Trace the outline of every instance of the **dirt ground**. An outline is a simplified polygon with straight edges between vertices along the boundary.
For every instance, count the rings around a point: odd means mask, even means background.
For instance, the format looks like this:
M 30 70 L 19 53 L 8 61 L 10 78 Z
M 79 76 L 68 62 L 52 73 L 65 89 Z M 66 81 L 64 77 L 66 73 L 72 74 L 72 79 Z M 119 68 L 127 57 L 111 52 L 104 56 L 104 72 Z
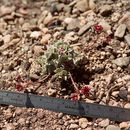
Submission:
M 19 75 L 33 82 L 41 79 L 41 75 L 38 71 L 39 65 L 37 61 L 38 57 L 44 54 L 47 45 L 52 44 L 54 40 L 64 40 L 73 46 L 76 51 L 83 52 L 86 58 L 85 65 L 85 71 L 76 73 L 78 75 L 73 80 L 80 86 L 87 84 L 89 86 L 93 95 L 92 97 L 87 97 L 82 96 L 81 100 L 85 102 L 96 103 L 113 106 L 116 106 L 130 109 L 130 31 L 130 0 L 0 0 L 0 76 L 1 74 L 0 83 L 0 90 L 17 91 L 16 86 L 17 82 L 15 76 Z M 0 129 L 5 130 L 72 130 L 126 130 L 130 129 L 130 122 L 116 122 L 108 119 L 96 118 L 86 118 L 59 113 L 41 109 L 23 108 L 11 106 L 2 106 L 0 108 Z M 33 86 L 32 84 L 20 92 L 24 92 L 26 91 L 31 92 L 36 89 L 35 93 L 39 95 L 44 95 L 53 96 L 60 98 L 71 99 L 71 94 L 75 93 L 71 82 L 60 83 L 59 81 L 50 82 L 50 78 L 44 83 Z M 95 29 L 95 25 L 103 28 L 103 30 Z

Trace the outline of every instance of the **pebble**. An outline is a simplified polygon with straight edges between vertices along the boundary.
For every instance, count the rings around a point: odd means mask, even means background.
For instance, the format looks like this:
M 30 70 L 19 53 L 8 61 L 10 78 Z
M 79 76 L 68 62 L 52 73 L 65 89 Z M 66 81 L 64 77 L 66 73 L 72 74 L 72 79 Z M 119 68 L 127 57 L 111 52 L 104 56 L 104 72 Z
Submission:
M 49 88 L 47 92 L 48 96 L 54 96 L 56 94 L 56 90 L 51 88 L 50 89 Z
M 80 0 L 80 2 L 79 0 L 75 6 L 79 11 L 84 12 L 88 10 L 89 10 L 89 5 L 88 0 Z
M 37 113 L 37 117 L 40 119 L 43 119 L 45 115 L 44 111 L 43 110 L 39 110 Z
M 40 42 L 41 44 L 45 45 L 47 42 L 48 44 L 48 42 L 51 38 L 51 34 L 45 34 L 42 38 Z
M 93 130 L 92 127 L 88 127 L 84 130 Z
M 126 30 L 126 25 L 124 24 L 120 24 L 116 30 L 115 35 L 115 36 L 119 38 L 123 38 L 124 35 Z
M 110 5 L 106 5 L 102 6 L 100 10 L 100 14 L 103 16 L 109 16 L 107 15 L 111 14 L 112 8 Z
M 33 49 L 34 55 L 39 56 L 44 54 L 43 46 L 40 46 L 36 45 L 36 47 L 35 45 Z
M 52 21 L 53 19 L 52 15 L 51 14 L 50 12 L 47 16 L 46 18 L 45 16 L 44 23 L 46 25 Z
M 69 22 L 67 26 L 67 30 L 73 30 L 77 28 L 80 28 L 79 20 L 77 19 L 70 19 L 72 20 L 69 19 L 68 23 Z
M 22 125 L 25 125 L 26 120 L 24 119 L 26 118 L 20 118 L 17 122 Z
M 37 81 L 40 77 L 38 75 L 34 74 L 30 74 L 29 76 L 32 81 Z
M 6 130 L 15 130 L 15 125 L 14 127 L 13 123 L 9 123 L 5 125 Z
M 106 120 L 101 120 L 103 121 L 99 122 L 99 126 L 103 127 L 107 127 L 109 125 L 110 121 L 109 119 L 104 119 Z
M 127 122 L 124 122 L 120 123 L 119 127 L 120 125 L 120 129 L 124 129 L 128 127 L 128 126 Z
M 57 13 L 57 7 L 55 3 L 53 3 L 52 5 L 51 3 L 50 11 L 53 15 L 56 11 Z
M 70 129 L 77 129 L 79 126 L 76 124 L 71 124 L 69 128 Z
M 121 67 L 129 65 L 130 61 L 130 57 L 122 57 L 118 58 L 112 61 L 112 63 L 116 64 L 116 65 Z
M 42 33 L 39 31 L 33 31 L 32 33 L 31 31 L 30 37 L 36 39 L 37 39 L 42 36 Z
M 12 12 L 12 8 L 4 6 L 1 6 L 0 10 L 1 14 L 2 15 L 6 15 L 11 13 Z
M 15 111 L 15 112 L 17 115 L 21 115 L 23 111 L 22 109 L 23 108 L 17 107 Z
M 89 0 L 89 7 L 91 10 L 95 10 L 96 8 L 96 3 L 95 5 L 94 0 Z
M 106 130 L 120 130 L 120 128 L 118 126 L 110 125 L 106 127 Z
M 81 36 L 82 35 L 95 24 L 92 20 L 91 22 L 88 22 L 87 24 L 80 28 L 79 32 L 78 30 L 78 35 Z
M 126 108 L 130 109 L 130 103 L 126 103 L 128 104 L 125 104 L 124 108 Z
M 88 121 L 86 118 L 80 118 L 79 121 L 79 126 L 82 128 L 86 128 L 88 124 L 87 125 Z
M 113 93 L 112 91 L 112 96 L 117 97 L 118 97 L 119 93 L 119 91 L 114 91 Z
M 4 42 L 5 43 L 9 43 L 11 40 L 11 36 L 12 35 L 8 34 L 6 35 L 2 38 Z
M 130 34 L 128 34 L 124 37 L 129 47 L 130 45 Z
M 114 12 L 111 18 L 111 19 L 113 22 L 117 22 L 119 19 L 121 15 L 120 13 L 116 12 Z

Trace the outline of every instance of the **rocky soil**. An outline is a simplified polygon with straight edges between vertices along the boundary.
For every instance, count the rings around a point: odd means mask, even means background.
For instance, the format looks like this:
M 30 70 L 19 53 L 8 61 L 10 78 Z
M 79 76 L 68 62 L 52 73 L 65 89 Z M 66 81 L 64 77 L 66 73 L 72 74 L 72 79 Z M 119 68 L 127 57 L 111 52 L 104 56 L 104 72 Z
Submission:
M 75 50 L 79 50 L 83 52 L 87 58 L 87 62 L 85 68 L 87 73 L 80 73 L 81 80 L 74 79 L 79 85 L 81 81 L 89 85 L 94 96 L 90 98 L 82 97 L 82 101 L 120 107 L 125 108 L 130 108 L 130 30 L 130 0 L 54 0 L 1 0 L 0 3 L 0 76 L 1 74 L 0 83 L 0 90 L 16 91 L 16 76 L 19 74 L 28 79 L 35 81 L 40 80 L 41 76 L 38 72 L 39 65 L 37 62 L 38 57 L 46 52 L 46 45 L 50 44 L 55 40 L 64 40 L 68 42 L 73 46 Z M 97 118 L 86 118 L 58 113 L 53 112 L 41 109 L 22 108 L 11 106 L 0 106 L 0 130 L 47 130 L 45 129 L 53 130 L 69 130 L 73 129 L 78 130 L 126 130 L 130 129 L 130 122 L 122 122 L 120 123 L 112 121 L 108 119 Z M 43 84 L 27 87 L 26 91 L 30 92 L 36 88 L 36 93 L 40 95 L 46 95 L 69 99 L 71 98 L 71 94 L 75 92 L 69 86 L 60 84 L 58 81 L 54 82 L 49 82 L 49 80 Z M 102 33 L 96 33 L 93 26 L 97 24 L 103 27 Z M 106 37 L 111 36 L 107 40 Z

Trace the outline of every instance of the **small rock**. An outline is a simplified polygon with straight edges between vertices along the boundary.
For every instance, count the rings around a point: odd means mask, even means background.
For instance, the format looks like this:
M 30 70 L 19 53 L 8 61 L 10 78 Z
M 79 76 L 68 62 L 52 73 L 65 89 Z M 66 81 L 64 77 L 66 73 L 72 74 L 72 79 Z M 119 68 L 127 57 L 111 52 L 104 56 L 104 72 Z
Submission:
M 80 118 L 79 121 L 79 126 L 82 128 L 86 128 L 88 124 L 87 125 L 88 121 L 86 118 Z
M 51 3 L 50 11 L 53 15 L 56 11 L 57 13 L 57 7 L 55 3 L 53 3 L 52 5 Z
M 109 125 L 110 121 L 109 119 L 104 119 L 106 120 L 101 120 L 103 121 L 99 122 L 99 126 L 103 127 L 107 127 Z
M 130 33 L 130 12 L 126 12 L 123 16 L 119 21 L 119 24 L 126 24 L 128 30 Z
M 69 21 L 67 22 L 69 22 L 67 26 L 67 30 L 73 30 L 79 28 L 80 28 L 79 20 L 77 19 L 68 19 Z
M 10 44 L 10 45 L 14 45 L 18 43 L 20 40 L 20 38 L 15 38 L 17 39 L 13 39 Z
M 19 13 L 23 15 L 27 15 L 28 13 L 28 11 L 22 8 L 20 8 L 19 11 Z
M 44 45 L 45 44 L 49 42 L 47 41 L 51 39 L 51 34 L 47 34 L 43 36 L 40 42 L 40 43 Z
M 110 5 L 106 5 L 102 6 L 100 10 L 100 14 L 103 16 L 109 16 L 107 15 L 111 14 L 112 8 Z
M 2 71 L 3 67 L 2 63 L 1 65 L 0 63 L 0 73 Z
M 5 125 L 6 127 L 5 126 L 6 130 L 15 130 L 15 125 L 14 127 L 13 123 L 9 123 Z
M 43 110 L 39 110 L 37 113 L 37 118 L 41 119 L 44 118 L 45 114 Z
M 121 98 L 125 100 L 127 100 L 127 92 L 128 94 L 127 90 L 120 90 L 119 93 L 120 98 Z
M 112 91 L 112 96 L 117 97 L 118 97 L 119 93 L 119 91 L 114 91 L 113 93 Z
M 77 41 L 78 40 L 78 36 L 73 35 L 75 34 L 73 31 L 65 35 L 64 40 L 69 42 L 70 41 Z
M 59 113 L 58 116 L 59 119 L 63 117 L 63 113 Z
M 103 21 L 100 21 L 102 22 L 98 22 L 100 23 L 98 24 L 102 26 L 104 31 L 106 32 L 110 30 L 111 32 L 111 27 L 107 22 Z
M 124 108 L 126 108 L 130 109 L 130 103 L 126 103 L 128 104 L 125 104 Z
M 37 81 L 39 78 L 39 76 L 35 74 L 30 74 L 29 76 L 32 81 Z
M 17 122 L 22 125 L 25 125 L 26 120 L 24 119 L 26 118 L 20 118 Z
M 106 130 L 120 130 L 120 128 L 118 126 L 110 125 L 106 127 Z
M 42 33 L 39 31 L 33 31 L 30 35 L 31 38 L 37 39 L 42 36 Z
M 8 34 L 6 35 L 2 38 L 4 42 L 5 43 L 9 43 L 11 40 L 11 35 Z
M 51 14 L 50 12 L 47 16 L 46 18 L 45 16 L 44 23 L 46 25 L 52 21 L 53 19 L 52 15 Z
M 18 19 L 19 23 L 22 25 L 24 24 L 24 17 L 23 19 L 22 17 Z
M 24 64 L 24 68 L 26 71 L 30 68 L 31 64 L 30 62 L 26 61 Z
M 96 101 L 92 100 L 91 100 L 87 98 L 86 97 L 85 102 L 90 103 L 94 103 Z
M 17 115 L 21 115 L 23 111 L 22 108 L 17 107 L 15 111 L 15 112 Z
M 116 29 L 115 36 L 119 38 L 123 38 L 124 35 L 126 30 L 126 25 L 124 24 L 120 24 L 118 28 Z
M 94 0 L 89 0 L 89 6 L 91 10 L 95 10 L 96 8 L 96 3 L 95 5 Z
M 130 34 L 128 34 L 124 37 L 129 47 L 130 45 Z
M 113 22 L 117 22 L 119 19 L 121 15 L 120 13 L 115 12 L 115 14 L 114 12 L 111 18 L 111 19 Z
M 84 12 L 88 10 L 89 10 L 89 5 L 88 0 L 80 0 L 80 2 L 79 0 L 75 6 L 79 11 Z
M 77 129 L 79 126 L 76 124 L 71 124 L 69 128 L 70 129 Z
M 62 4 L 59 4 L 55 7 L 57 7 L 57 11 L 60 12 L 64 10 L 62 9 L 66 8 L 64 7 L 68 5 L 65 5 L 61 3 Z
M 4 15 L 11 14 L 12 10 L 12 8 L 3 6 L 2 5 L 0 9 L 1 15 Z
M 8 119 L 12 117 L 13 115 L 13 114 L 10 108 L 9 108 L 3 112 L 5 112 L 5 118 Z
M 84 130 L 93 130 L 92 127 L 88 127 Z
M 39 56 L 44 54 L 43 46 L 37 46 L 39 45 L 35 46 L 34 45 L 33 51 L 36 56 Z
M 130 57 L 122 57 L 118 58 L 112 61 L 112 63 L 116 64 L 116 65 L 121 67 L 129 65 L 130 61 Z
M 54 96 L 56 94 L 56 90 L 51 88 L 50 88 L 47 93 L 48 93 L 48 96 Z
M 127 122 L 121 122 L 123 123 L 119 123 L 121 124 L 119 125 L 121 129 L 127 128 L 128 126 Z
M 87 24 L 80 28 L 79 33 L 78 31 L 78 35 L 82 36 L 80 35 L 82 35 L 95 24 L 92 20 L 91 22 L 88 22 Z
M 24 23 L 22 26 L 22 30 L 25 31 L 26 31 L 30 30 L 30 24 L 28 23 Z

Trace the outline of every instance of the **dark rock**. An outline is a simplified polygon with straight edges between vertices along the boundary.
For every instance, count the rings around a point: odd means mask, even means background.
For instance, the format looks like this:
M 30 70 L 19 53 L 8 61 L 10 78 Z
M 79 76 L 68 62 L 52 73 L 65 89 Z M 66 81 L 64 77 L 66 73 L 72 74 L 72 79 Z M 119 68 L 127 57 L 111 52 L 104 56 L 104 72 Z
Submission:
M 50 11 L 53 15 L 56 11 L 57 13 L 57 7 L 55 3 L 53 3 L 50 8 Z

